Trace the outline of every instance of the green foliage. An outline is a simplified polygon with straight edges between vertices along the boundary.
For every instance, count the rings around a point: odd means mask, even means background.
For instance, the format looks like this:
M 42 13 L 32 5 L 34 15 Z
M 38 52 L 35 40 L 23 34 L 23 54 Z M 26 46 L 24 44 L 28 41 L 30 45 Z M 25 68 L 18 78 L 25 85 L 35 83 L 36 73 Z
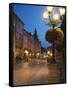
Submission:
M 54 43 L 58 44 L 62 43 L 64 35 L 63 31 L 59 28 L 53 28 L 55 29 L 48 30 L 46 34 L 46 37 L 45 37 L 47 41 L 51 43 L 56 42 Z

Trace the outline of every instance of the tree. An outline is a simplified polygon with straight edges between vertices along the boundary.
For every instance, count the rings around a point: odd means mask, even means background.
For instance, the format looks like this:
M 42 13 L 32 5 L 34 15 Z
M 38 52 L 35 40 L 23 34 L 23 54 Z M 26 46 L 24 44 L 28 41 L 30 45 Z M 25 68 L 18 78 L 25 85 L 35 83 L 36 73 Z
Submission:
M 58 45 L 62 43 L 64 35 L 63 31 L 59 28 L 53 28 L 55 29 L 48 30 L 45 36 L 45 38 L 48 42 L 53 44 L 53 63 L 55 60 L 55 53 L 56 45 Z

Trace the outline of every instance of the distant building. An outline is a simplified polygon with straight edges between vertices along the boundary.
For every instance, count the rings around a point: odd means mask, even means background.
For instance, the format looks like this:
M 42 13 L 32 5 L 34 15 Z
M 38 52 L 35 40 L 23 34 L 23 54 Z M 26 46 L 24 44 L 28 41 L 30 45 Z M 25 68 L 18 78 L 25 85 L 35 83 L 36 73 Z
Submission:
M 33 37 L 34 35 L 34 52 L 37 53 L 37 52 L 41 53 L 41 44 L 38 38 L 36 29 L 35 29 L 34 33 Z
M 47 52 L 47 49 L 41 46 L 41 52 L 42 54 Z
M 14 58 L 18 55 L 22 55 L 23 49 L 23 39 L 24 27 L 24 23 L 17 17 L 19 16 L 14 15 L 16 14 L 12 12 L 13 14 L 13 18 L 12 16 L 13 21 L 12 25 L 13 24 L 12 30 L 13 28 L 13 48 Z
M 41 58 L 46 58 L 47 52 L 46 48 L 45 48 L 41 46 Z
M 12 22 L 13 26 L 12 28 L 13 32 L 13 48 L 14 58 L 18 55 L 22 57 L 23 57 L 25 48 L 27 51 L 28 49 L 28 52 L 32 54 L 37 53 L 41 53 L 41 44 L 38 38 L 36 28 L 34 34 L 33 35 L 25 30 L 24 27 L 24 25 L 23 20 L 22 22 L 18 16 L 17 17 L 15 13 L 12 13 L 13 17 L 13 24 Z
M 47 51 L 53 52 L 53 48 L 54 47 L 51 46 L 47 47 Z

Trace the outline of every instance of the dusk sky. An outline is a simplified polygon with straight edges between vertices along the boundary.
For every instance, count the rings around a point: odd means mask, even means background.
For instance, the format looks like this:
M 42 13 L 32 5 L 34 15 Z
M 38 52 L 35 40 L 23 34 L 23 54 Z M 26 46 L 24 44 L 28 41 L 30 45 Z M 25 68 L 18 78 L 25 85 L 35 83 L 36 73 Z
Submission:
M 48 29 L 50 29 L 50 27 L 46 25 L 45 24 L 43 16 L 43 12 L 46 10 L 46 6 L 39 6 L 29 5 L 17 4 L 13 4 L 13 8 L 15 9 L 13 9 L 15 13 L 24 23 L 25 24 L 24 27 L 26 30 L 27 31 L 32 33 L 33 34 L 36 27 L 38 37 L 41 42 L 41 44 L 43 47 L 47 47 L 51 45 L 51 44 L 48 43 L 45 39 L 45 35 Z

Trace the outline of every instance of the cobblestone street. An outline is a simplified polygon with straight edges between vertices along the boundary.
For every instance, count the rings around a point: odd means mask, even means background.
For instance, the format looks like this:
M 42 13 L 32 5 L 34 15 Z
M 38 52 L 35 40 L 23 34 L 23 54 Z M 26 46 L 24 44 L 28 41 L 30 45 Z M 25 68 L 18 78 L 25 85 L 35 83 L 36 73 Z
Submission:
M 49 84 L 54 83 L 60 83 L 59 74 L 60 74 L 58 68 L 56 64 L 54 66 L 53 64 L 51 65 L 46 62 L 48 61 L 43 60 L 37 61 L 39 60 L 34 61 L 36 60 L 33 60 L 29 62 L 23 62 L 23 61 L 15 66 L 14 69 L 14 85 L 23 85 L 38 84 L 47 84 L 51 83 Z

